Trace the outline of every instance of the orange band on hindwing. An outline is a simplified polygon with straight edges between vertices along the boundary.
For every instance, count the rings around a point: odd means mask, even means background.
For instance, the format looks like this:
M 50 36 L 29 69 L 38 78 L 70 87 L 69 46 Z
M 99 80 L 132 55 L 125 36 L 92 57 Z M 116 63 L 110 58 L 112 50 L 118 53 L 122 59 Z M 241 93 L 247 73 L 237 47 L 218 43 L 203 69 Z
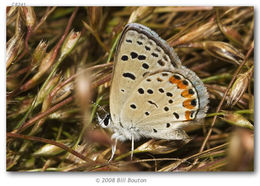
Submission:
M 177 87 L 180 89 L 186 89 L 188 85 L 188 81 L 184 80 L 183 80 L 179 82 L 178 81 Z
M 194 109 L 194 108 L 197 104 L 197 100 L 195 99 L 188 99 L 183 102 L 183 106 L 188 109 Z
M 187 111 L 186 110 L 185 115 L 186 120 L 191 120 L 190 116 L 191 112 L 192 111 Z
M 170 83 L 175 84 L 177 84 L 182 80 L 178 79 L 177 79 L 173 76 L 172 75 L 169 79 Z
M 192 93 L 191 95 L 188 89 L 187 89 L 183 91 L 182 90 L 181 96 L 185 98 L 190 98 L 194 95 Z
M 179 89 L 186 89 L 189 84 L 187 80 L 182 80 L 180 76 L 178 75 L 174 75 L 169 78 L 170 83 L 175 84 L 176 84 Z

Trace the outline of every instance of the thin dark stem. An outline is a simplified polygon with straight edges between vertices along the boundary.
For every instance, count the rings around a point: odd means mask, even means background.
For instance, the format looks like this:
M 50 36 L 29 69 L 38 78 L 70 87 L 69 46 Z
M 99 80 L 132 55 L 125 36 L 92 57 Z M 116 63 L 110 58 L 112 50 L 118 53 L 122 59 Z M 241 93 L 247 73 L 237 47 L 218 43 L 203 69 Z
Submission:
M 70 153 L 85 161 L 89 162 L 91 161 L 92 163 L 92 160 L 91 160 L 79 153 L 72 149 L 73 148 L 68 147 L 65 145 L 61 143 L 59 143 L 55 141 L 43 138 L 33 136 L 29 136 L 20 134 L 12 133 L 8 133 L 6 134 L 8 138 L 15 138 L 27 140 L 34 141 L 43 142 L 41 143 L 51 144 L 61 148 Z
M 56 8 L 57 7 L 52 7 L 50 10 L 50 7 L 48 7 L 45 14 L 44 15 L 41 19 L 39 23 L 34 27 L 33 31 L 34 33 L 37 29 L 38 30 L 39 27 L 44 23 L 47 18 Z
M 51 57 L 50 61 L 54 61 L 57 55 L 58 51 L 60 48 L 63 42 L 68 34 L 73 21 L 75 17 L 78 10 L 78 7 L 76 7 L 73 12 L 69 20 L 66 28 L 64 33 L 59 41 L 56 46 L 53 53 L 52 57 Z
M 63 106 L 66 105 L 71 102 L 74 98 L 73 96 L 72 96 L 68 98 L 52 107 L 46 111 L 39 114 L 27 122 L 23 124 L 20 128 L 13 131 L 11 132 L 14 133 L 19 133 L 23 131 L 27 128 L 29 127 L 39 120 L 43 118 L 56 111 Z

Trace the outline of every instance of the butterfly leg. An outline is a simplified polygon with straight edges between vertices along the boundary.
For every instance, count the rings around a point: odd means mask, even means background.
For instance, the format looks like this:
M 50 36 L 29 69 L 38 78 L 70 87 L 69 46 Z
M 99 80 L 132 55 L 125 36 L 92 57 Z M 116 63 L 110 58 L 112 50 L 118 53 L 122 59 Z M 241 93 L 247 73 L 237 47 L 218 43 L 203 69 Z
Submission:
M 131 161 L 133 159 L 134 145 L 134 135 L 131 135 Z
M 116 137 L 112 145 L 112 152 L 111 156 L 109 160 L 109 162 L 112 160 L 115 154 L 116 150 L 117 143 L 117 139 Z

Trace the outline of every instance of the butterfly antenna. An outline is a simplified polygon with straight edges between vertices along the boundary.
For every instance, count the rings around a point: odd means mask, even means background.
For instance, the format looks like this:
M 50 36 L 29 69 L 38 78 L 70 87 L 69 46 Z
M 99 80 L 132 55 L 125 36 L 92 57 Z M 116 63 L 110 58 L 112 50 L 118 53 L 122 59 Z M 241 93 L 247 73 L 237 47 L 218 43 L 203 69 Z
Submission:
M 98 108 L 102 110 L 107 114 L 109 114 L 104 108 L 95 102 L 93 101 L 91 101 L 91 103 L 98 107 Z

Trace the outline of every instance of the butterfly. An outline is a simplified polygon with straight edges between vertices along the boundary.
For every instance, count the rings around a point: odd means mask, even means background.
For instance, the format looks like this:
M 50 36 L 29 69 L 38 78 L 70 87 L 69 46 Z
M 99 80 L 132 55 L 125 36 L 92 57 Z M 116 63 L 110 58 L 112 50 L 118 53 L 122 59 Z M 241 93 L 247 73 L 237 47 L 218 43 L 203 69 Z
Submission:
M 171 47 L 153 31 L 147 27 L 143 25 L 135 23 L 131 23 L 126 25 L 122 33 L 116 49 L 111 87 L 110 88 L 110 115 L 107 115 L 104 119 L 98 118 L 101 126 L 111 128 L 113 131 L 112 139 L 116 141 L 112 148 L 112 155 L 110 160 L 113 158 L 116 148 L 117 141 L 132 140 L 131 160 L 133 156 L 134 142 L 142 137 L 171 140 L 185 140 L 189 138 L 183 128 L 194 123 L 204 118 L 208 109 L 208 94 L 206 89 L 199 77 L 192 71 L 182 65 L 180 59 Z

